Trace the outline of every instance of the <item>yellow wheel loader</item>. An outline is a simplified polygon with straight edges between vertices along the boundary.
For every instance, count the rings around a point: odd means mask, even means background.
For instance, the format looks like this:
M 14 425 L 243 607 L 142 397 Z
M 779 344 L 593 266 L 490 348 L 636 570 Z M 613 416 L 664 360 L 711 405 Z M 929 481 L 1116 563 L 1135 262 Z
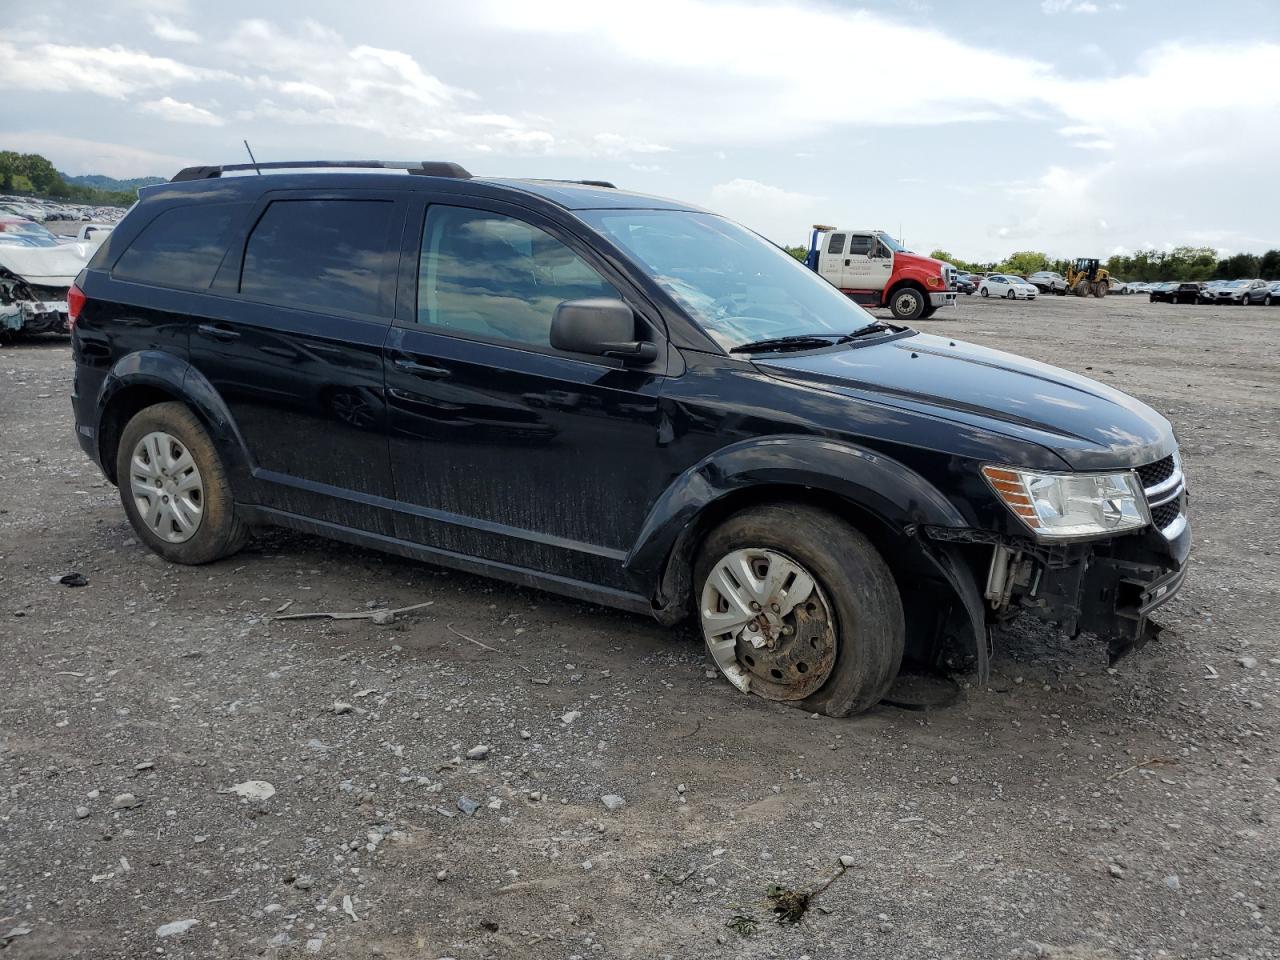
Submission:
M 1098 259 L 1081 258 L 1068 265 L 1066 271 L 1066 278 L 1069 290 L 1076 296 L 1085 297 L 1092 295 L 1099 298 L 1104 297 L 1110 292 L 1110 276 L 1108 270 L 1101 266 Z

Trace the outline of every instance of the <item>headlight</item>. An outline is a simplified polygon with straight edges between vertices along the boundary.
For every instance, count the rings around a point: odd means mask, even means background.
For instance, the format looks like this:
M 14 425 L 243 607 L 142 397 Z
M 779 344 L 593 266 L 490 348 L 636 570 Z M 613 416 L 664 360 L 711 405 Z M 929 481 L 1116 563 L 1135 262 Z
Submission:
M 1037 536 L 1048 539 L 1069 539 L 1114 534 L 1140 529 L 1151 522 L 1145 496 L 1133 471 L 1086 474 L 1050 474 L 996 466 L 984 466 L 982 472 L 1000 498 Z

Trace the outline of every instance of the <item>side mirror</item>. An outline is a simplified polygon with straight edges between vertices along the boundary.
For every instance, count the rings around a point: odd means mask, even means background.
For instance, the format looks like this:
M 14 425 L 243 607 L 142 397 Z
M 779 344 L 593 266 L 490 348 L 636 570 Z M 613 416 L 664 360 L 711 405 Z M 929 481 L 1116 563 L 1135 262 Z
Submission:
M 657 358 L 658 352 L 654 343 L 636 340 L 636 318 L 632 308 L 620 300 L 611 298 L 590 298 L 561 302 L 553 315 L 550 333 L 551 344 L 554 348 L 568 352 L 610 357 L 632 363 L 649 363 Z

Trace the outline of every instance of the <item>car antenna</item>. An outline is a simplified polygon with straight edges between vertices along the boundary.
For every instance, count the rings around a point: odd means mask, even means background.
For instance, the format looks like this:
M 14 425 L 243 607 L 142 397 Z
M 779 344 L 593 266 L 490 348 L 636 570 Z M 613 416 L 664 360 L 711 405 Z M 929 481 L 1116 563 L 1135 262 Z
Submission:
M 241 142 L 243 142 L 252 163 L 257 174 L 261 176 L 261 171 L 257 164 L 256 160 L 246 138 Z

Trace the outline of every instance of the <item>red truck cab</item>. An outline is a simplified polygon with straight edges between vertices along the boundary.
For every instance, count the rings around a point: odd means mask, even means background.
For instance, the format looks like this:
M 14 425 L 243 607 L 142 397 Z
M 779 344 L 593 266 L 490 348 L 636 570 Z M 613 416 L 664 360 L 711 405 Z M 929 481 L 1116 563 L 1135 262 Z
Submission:
M 910 321 L 930 317 L 940 306 L 953 306 L 956 301 L 956 271 L 952 265 L 907 251 L 883 230 L 851 230 L 822 225 L 814 225 L 805 264 L 861 305 L 887 307 L 897 320 Z

